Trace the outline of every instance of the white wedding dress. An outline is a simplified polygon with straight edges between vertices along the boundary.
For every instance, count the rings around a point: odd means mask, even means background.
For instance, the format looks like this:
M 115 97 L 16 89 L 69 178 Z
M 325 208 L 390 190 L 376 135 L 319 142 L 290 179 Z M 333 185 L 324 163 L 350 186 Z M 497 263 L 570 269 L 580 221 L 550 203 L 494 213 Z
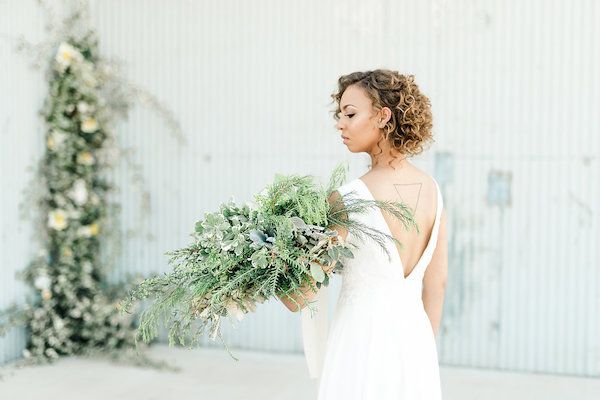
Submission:
M 308 307 L 302 308 L 302 325 L 304 350 L 311 378 L 320 378 L 317 400 L 441 400 L 441 390 L 436 343 L 431 324 L 424 309 L 422 299 L 422 284 L 425 271 L 431 260 L 437 241 L 443 203 L 439 185 L 435 182 L 438 194 L 436 215 L 429 241 L 420 259 L 406 279 L 398 251 L 393 241 L 386 240 L 391 258 L 373 240 L 356 238 L 351 232 L 345 240 L 358 246 L 353 252 L 354 258 L 343 259 L 342 283 L 340 293 L 330 327 L 327 315 L 327 287 L 323 286 L 318 292 L 315 305 L 319 311 L 312 316 Z M 374 228 L 391 235 L 390 229 L 379 208 L 370 208 L 368 213 L 351 215 Z M 341 195 L 354 191 L 359 198 L 374 199 L 368 188 L 359 177 L 336 189 Z

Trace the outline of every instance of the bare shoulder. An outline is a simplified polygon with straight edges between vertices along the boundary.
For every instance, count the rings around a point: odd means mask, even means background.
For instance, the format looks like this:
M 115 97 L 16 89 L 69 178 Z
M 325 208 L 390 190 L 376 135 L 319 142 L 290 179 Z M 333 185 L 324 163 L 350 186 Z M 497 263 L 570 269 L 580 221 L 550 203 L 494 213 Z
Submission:
M 409 206 L 413 211 L 419 223 L 423 225 L 428 225 L 432 223 L 435 217 L 435 208 L 437 196 L 437 190 L 435 182 L 430 174 L 408 162 L 396 170 L 384 168 L 369 171 L 359 178 L 364 182 L 374 198 L 382 200 L 382 199 L 395 201 L 400 200 Z
M 374 189 L 384 186 L 390 183 L 401 184 L 418 184 L 422 185 L 426 192 L 435 192 L 436 187 L 435 182 L 430 174 L 411 163 L 407 162 L 404 168 L 395 171 L 390 169 L 382 170 L 373 170 L 369 171 L 359 178 Z

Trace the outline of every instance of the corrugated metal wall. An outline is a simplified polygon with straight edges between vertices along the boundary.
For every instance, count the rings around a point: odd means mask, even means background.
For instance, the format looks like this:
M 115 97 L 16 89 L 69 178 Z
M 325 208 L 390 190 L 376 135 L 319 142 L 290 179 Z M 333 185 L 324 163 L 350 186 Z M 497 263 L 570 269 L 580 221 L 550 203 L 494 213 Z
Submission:
M 113 176 L 121 188 L 124 231 L 141 228 L 143 234 L 126 238 L 115 280 L 126 271 L 166 271 L 165 251 L 187 244 L 195 220 L 234 194 L 237 201 L 245 201 L 272 179 L 274 173 L 311 173 L 325 178 L 334 165 L 347 158 L 351 163 L 351 178 L 366 172 L 368 158 L 347 153 L 334 129 L 329 96 L 340 74 L 384 66 L 413 74 L 434 105 L 436 144 L 415 163 L 430 171 L 443 186 L 451 236 L 449 282 L 438 348 L 442 364 L 579 375 L 600 375 L 600 274 L 597 267 L 599 230 L 600 118 L 594 110 L 600 102 L 599 58 L 600 8 L 596 1 L 477 1 L 336 1 L 332 2 L 228 1 L 95 1 L 91 3 L 93 23 L 99 30 L 103 54 L 124 60 L 127 75 L 169 105 L 182 125 L 188 143 L 178 144 L 159 117 L 142 107 L 133 108 L 130 119 L 118 127 L 122 145 L 135 147 L 134 159 L 141 164 L 149 196 L 141 196 L 131 185 L 131 168 L 122 164 Z M 27 244 L 27 226 L 20 226 L 13 212 L 26 179 L 25 164 L 41 152 L 42 128 L 35 115 L 45 93 L 39 72 L 23 71 L 24 60 L 14 55 L 3 41 L 0 56 L 9 73 L 2 75 L 0 121 L 4 121 L 2 154 L 3 222 L 3 260 L 1 305 L 24 294 L 14 288 L 13 271 L 21 268 L 32 250 Z M 302 351 L 299 315 L 286 312 L 281 304 L 271 301 L 226 334 L 228 345 L 272 351 Z M 31 3 L 1 3 L 0 33 L 40 35 L 40 12 Z M 22 334 L 0 341 L 0 362 L 20 353 Z M 6 143 L 19 143 L 27 157 L 18 158 Z M 36 25 L 18 17 L 31 15 L 38 19 Z M 18 105 L 9 93 L 20 87 Z M 150 215 L 141 212 L 140 199 L 149 207 Z M 332 300 L 339 289 L 339 282 L 333 282 Z
M 23 302 L 26 291 L 23 283 L 15 279 L 15 273 L 25 267 L 36 251 L 30 243 L 34 233 L 30 222 L 19 219 L 20 211 L 18 206 L 22 199 L 31 175 L 29 168 L 33 168 L 44 149 L 43 134 L 44 126 L 38 115 L 46 93 L 44 76 L 30 68 L 31 60 L 15 53 L 15 38 L 20 35 L 32 42 L 38 42 L 44 38 L 44 10 L 37 6 L 34 1 L 12 2 L 0 2 L 0 192 L 1 217 L 0 224 L 0 309 L 7 307 L 14 301 Z M 0 338 L 0 363 L 20 357 L 25 341 L 24 329 L 13 329 L 4 338 Z M 25 209 L 27 213 L 32 211 Z

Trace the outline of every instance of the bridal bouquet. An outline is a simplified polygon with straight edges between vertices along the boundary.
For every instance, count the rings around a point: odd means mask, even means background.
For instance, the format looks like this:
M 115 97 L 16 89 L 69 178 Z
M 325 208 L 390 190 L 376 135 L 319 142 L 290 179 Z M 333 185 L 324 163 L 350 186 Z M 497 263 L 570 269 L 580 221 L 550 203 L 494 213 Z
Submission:
M 352 246 L 342 239 L 335 227 L 342 227 L 360 238 L 368 237 L 374 240 L 390 255 L 384 243 L 386 239 L 398 241 L 391 236 L 350 217 L 365 212 L 371 207 L 379 207 L 400 219 L 406 228 L 417 227 L 410 209 L 402 203 L 357 198 L 353 191 L 342 196 L 332 196 L 333 192 L 345 179 L 345 170 L 337 165 L 332 174 L 327 188 L 323 188 L 310 176 L 292 176 L 275 175 L 275 181 L 254 197 L 254 203 L 238 205 L 232 200 L 220 205 L 218 212 L 207 213 L 195 225 L 192 243 L 186 247 L 166 253 L 173 268 L 170 272 L 144 280 L 120 303 L 121 313 L 129 312 L 136 301 L 152 298 L 153 302 L 141 314 L 137 337 L 148 342 L 158 335 L 159 322 L 163 321 L 168 330 L 169 345 L 177 341 L 185 345 L 187 336 L 194 343 L 208 328 L 211 341 L 217 336 L 224 342 L 219 329 L 222 318 L 230 315 L 241 321 L 245 313 L 255 311 L 256 305 L 276 296 L 297 295 L 304 298 L 299 288 L 307 283 L 315 293 L 323 285 L 328 286 L 330 274 L 340 272 L 344 257 L 353 258 Z M 323 265 L 335 265 L 333 269 L 324 270 Z M 308 302 L 306 306 L 315 311 Z

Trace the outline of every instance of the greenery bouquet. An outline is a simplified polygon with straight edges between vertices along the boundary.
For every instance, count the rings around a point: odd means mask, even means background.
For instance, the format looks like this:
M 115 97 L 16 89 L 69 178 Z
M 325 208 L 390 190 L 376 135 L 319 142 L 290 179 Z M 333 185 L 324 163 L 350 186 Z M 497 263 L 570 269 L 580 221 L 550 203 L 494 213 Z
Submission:
M 345 169 L 338 165 L 332 173 L 328 186 L 323 189 L 311 176 L 275 175 L 275 181 L 254 197 L 255 202 L 237 206 L 233 199 L 220 205 L 218 212 L 205 213 L 204 218 L 197 222 L 192 236 L 194 240 L 189 246 L 166 253 L 173 271 L 141 281 L 120 304 L 121 313 L 127 312 L 136 301 L 153 298 L 153 302 L 141 312 L 136 341 L 140 336 L 146 343 L 157 336 L 161 319 L 168 328 L 169 345 L 179 341 L 184 346 L 188 337 L 193 344 L 208 328 L 211 341 L 218 335 L 225 345 L 219 328 L 222 318 L 229 316 L 241 320 L 246 312 L 255 311 L 256 305 L 276 296 L 296 295 L 303 299 L 301 287 L 309 284 L 314 293 L 323 285 L 328 286 L 330 274 L 339 272 L 343 267 L 343 258 L 353 258 L 354 245 L 344 241 L 335 228 L 341 227 L 361 238 L 367 237 L 374 240 L 390 255 L 384 243 L 387 239 L 398 242 L 394 237 L 371 227 L 350 216 L 363 213 L 372 207 L 378 207 L 400 219 L 406 228 L 417 227 L 409 207 L 401 203 L 359 198 L 353 191 L 337 197 L 335 189 L 345 180 Z M 331 269 L 323 268 L 324 265 L 336 265 Z M 307 302 L 312 313 L 316 310 Z

